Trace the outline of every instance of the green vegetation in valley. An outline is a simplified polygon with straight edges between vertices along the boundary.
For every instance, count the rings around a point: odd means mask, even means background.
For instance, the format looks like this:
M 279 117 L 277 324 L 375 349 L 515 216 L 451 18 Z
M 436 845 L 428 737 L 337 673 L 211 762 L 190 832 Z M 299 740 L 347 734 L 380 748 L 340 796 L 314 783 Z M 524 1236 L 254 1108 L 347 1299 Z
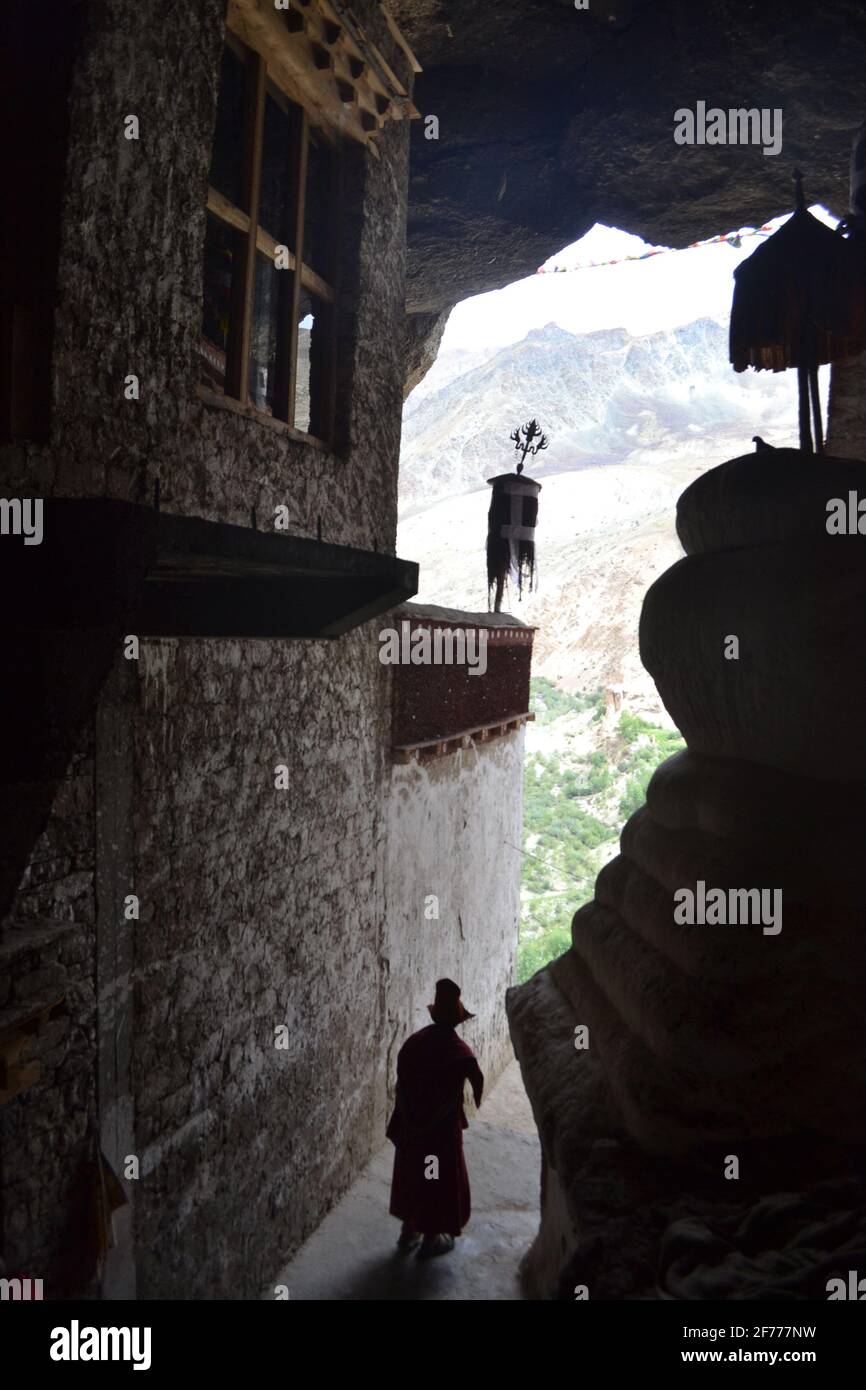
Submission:
M 532 710 L 536 717 L 536 723 L 543 725 L 549 724 L 562 715 L 573 712 L 580 713 L 588 709 L 593 709 L 595 718 L 599 719 L 604 711 L 604 695 L 599 691 L 592 695 L 571 694 L 561 690 L 546 678 L 533 678 L 531 680 L 531 690 Z
M 627 778 L 624 790 L 619 803 L 619 813 L 623 824 L 645 801 L 646 788 L 653 773 L 660 763 L 686 746 L 678 732 L 662 729 L 624 710 L 620 718 L 618 729 L 626 750 L 625 755 L 618 765 L 617 771 Z
M 529 753 L 525 765 L 524 804 L 524 849 L 521 922 L 517 979 L 522 982 L 570 946 L 570 920 L 577 909 L 592 898 L 595 879 L 601 865 L 614 855 L 622 824 L 644 802 L 646 788 L 655 766 L 685 746 L 680 736 L 624 711 L 613 733 L 603 731 L 604 693 L 568 694 L 543 677 L 531 679 L 532 705 L 537 728 L 550 728 L 556 735 L 553 753 Z M 560 731 L 551 728 L 561 720 Z

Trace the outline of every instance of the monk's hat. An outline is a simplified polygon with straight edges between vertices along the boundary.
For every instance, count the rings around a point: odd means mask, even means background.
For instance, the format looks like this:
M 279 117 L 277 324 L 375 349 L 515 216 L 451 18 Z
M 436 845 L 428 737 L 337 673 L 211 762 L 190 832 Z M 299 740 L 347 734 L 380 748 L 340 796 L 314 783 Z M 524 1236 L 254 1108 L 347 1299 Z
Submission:
M 436 981 L 434 1004 L 427 1006 L 431 1017 L 435 1023 L 442 1023 L 454 1026 L 474 1017 L 464 1006 L 460 998 L 460 987 L 453 981 L 447 978 Z

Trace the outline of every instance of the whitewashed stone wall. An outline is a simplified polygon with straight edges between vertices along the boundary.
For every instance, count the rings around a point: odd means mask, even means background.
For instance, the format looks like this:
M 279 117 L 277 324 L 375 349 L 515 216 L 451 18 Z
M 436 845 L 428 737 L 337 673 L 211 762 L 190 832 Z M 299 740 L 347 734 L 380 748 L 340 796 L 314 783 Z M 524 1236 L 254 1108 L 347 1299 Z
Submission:
M 513 982 L 520 905 L 519 890 L 521 866 L 522 822 L 524 734 L 524 729 L 425 764 L 394 765 L 391 773 L 386 832 L 387 1004 L 387 1080 L 392 1086 L 397 1049 L 412 1030 L 426 1026 L 436 978 L 447 976 L 461 984 L 464 1002 L 477 1017 L 461 1027 L 460 1034 L 475 1051 L 489 1084 L 512 1056 L 504 1007 L 505 991 Z M 438 920 L 425 917 L 430 895 L 438 898 Z

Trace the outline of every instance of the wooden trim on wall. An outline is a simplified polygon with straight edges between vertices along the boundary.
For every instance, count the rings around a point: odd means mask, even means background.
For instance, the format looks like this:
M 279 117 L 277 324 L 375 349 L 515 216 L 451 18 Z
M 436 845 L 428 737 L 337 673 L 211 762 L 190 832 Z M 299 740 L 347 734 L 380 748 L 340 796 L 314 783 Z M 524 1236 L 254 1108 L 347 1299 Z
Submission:
M 288 437 L 299 443 L 304 444 L 330 455 L 334 452 L 328 442 L 299 429 L 274 416 L 268 415 L 252 406 L 213 391 L 202 385 L 197 385 L 196 392 L 198 398 L 205 406 L 226 411 L 258 424 L 262 425 Z
M 303 260 L 303 241 L 306 201 L 306 184 L 307 180 L 309 120 L 306 110 L 302 107 L 299 120 L 295 124 L 292 158 L 292 204 L 295 209 L 292 250 L 295 254 L 296 265 Z M 288 385 L 287 422 L 294 427 L 295 421 L 295 400 L 297 392 L 298 352 L 298 322 L 300 291 L 302 280 L 296 269 L 292 274 L 288 308 L 290 316 L 286 339 L 288 355 Z
M 525 723 L 535 721 L 535 713 L 526 712 L 493 719 L 483 724 L 445 734 L 440 737 L 412 743 L 392 745 L 391 756 L 393 762 L 403 764 L 417 760 L 425 761 L 431 758 L 445 756 L 469 747 L 474 743 L 485 743 L 519 730 Z
M 208 187 L 207 208 L 215 217 L 243 234 L 248 234 L 250 221 L 248 216 L 232 204 L 213 187 Z M 304 286 L 324 301 L 333 302 L 336 297 L 336 289 L 308 266 L 302 265 L 301 278 Z M 281 244 L 259 224 L 256 234 L 256 249 L 272 261 L 276 260 L 276 247 Z M 296 256 L 287 248 L 288 270 L 296 270 Z
M 391 36 L 401 49 L 415 74 L 422 72 L 422 67 L 402 32 L 393 17 L 386 3 L 382 0 L 379 7 L 388 27 Z
M 320 418 L 311 417 L 311 429 L 317 429 L 325 439 L 331 442 L 335 439 L 336 421 L 337 368 L 339 296 L 340 291 L 339 276 L 340 252 L 343 218 L 341 179 L 342 175 L 339 159 L 331 160 L 328 194 L 328 204 L 331 214 L 327 231 L 328 242 L 327 261 L 329 272 L 335 276 L 335 292 L 331 298 L 320 296 L 324 301 L 324 319 L 325 345 L 322 351 L 320 367 L 322 377 L 317 394 Z
M 250 223 L 248 215 L 234 205 L 221 193 L 209 184 L 207 199 L 207 209 L 217 218 L 243 234 L 248 234 Z
M 339 12 L 325 0 L 277 11 L 270 0 L 229 0 L 226 22 L 228 30 L 262 55 L 273 79 L 291 98 L 309 111 L 314 124 L 324 130 L 346 135 L 375 150 L 373 139 L 387 120 L 418 117 L 406 88 L 379 50 L 370 42 L 351 10 Z M 403 39 L 400 51 L 411 53 Z
M 260 55 L 253 52 L 250 57 L 251 70 L 245 119 L 243 158 L 243 200 L 247 206 L 248 225 L 245 233 L 246 239 L 237 274 L 232 276 L 232 301 L 231 312 L 239 329 L 233 328 L 230 338 L 225 380 L 227 393 L 244 403 L 247 399 L 251 334 L 252 306 L 255 282 L 256 230 L 260 189 L 266 67 Z
M 316 130 L 316 138 L 331 152 L 325 231 L 328 241 L 328 280 L 303 261 L 311 119 L 309 110 L 284 82 L 282 70 L 274 74 L 273 55 L 250 43 L 250 34 L 230 35 L 230 48 L 245 55 L 247 86 L 242 149 L 240 207 L 211 186 L 206 199 L 209 213 L 242 238 L 232 278 L 229 337 L 223 375 L 226 398 L 254 411 L 254 418 L 284 423 L 306 442 L 315 439 L 332 448 L 336 414 L 340 196 L 341 144 L 332 131 Z M 289 243 L 287 247 L 259 224 L 265 109 L 269 92 L 291 116 L 287 200 L 292 225 L 281 230 Z M 248 395 L 258 252 L 273 263 L 281 246 L 280 275 L 276 283 L 278 331 L 270 403 L 273 415 L 255 409 Z M 341 46 L 346 32 L 340 25 L 328 26 L 318 10 L 273 11 L 261 0 L 231 0 L 229 13 L 257 14 L 258 33 L 271 33 L 274 15 L 287 35 L 290 27 L 281 22 L 286 14 L 299 15 L 303 23 L 291 26 L 293 36 L 307 27 L 307 18 L 314 13 L 327 42 L 335 50 Z M 303 290 L 315 297 L 316 328 L 311 338 L 309 367 L 310 417 L 306 429 L 296 429 L 296 397 L 298 392 L 300 299 Z

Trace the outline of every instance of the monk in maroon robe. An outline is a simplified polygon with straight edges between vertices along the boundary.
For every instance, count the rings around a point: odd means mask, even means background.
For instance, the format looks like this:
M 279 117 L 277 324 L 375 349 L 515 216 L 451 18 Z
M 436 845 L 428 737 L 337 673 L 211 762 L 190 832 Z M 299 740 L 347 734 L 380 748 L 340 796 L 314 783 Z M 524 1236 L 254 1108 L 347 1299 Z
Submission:
M 447 1253 L 469 1219 L 471 1210 L 469 1180 L 463 1152 L 462 1132 L 467 1126 L 463 1101 L 465 1080 L 469 1079 L 477 1107 L 482 1102 L 483 1076 L 471 1048 L 456 1035 L 455 1027 L 472 1016 L 461 1003 L 459 986 L 447 979 L 437 981 L 434 1004 L 427 1007 L 434 1022 L 411 1036 L 401 1047 L 397 1061 L 396 1104 L 386 1132 L 396 1147 L 389 1212 L 404 1223 L 398 1244 L 403 1251 L 421 1245 L 419 1253 L 423 1257 Z

